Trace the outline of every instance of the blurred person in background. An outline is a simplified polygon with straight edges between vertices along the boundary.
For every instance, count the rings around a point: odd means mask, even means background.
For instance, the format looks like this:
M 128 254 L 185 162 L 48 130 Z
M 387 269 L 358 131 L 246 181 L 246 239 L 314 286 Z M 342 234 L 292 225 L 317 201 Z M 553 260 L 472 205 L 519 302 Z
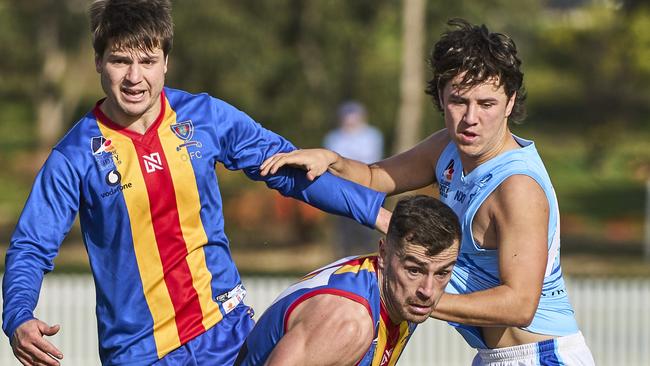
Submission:
M 251 179 L 264 181 L 268 187 L 332 213 L 347 215 L 370 227 L 374 225 L 385 195 L 328 174 L 310 182 L 301 170 L 287 169 L 272 177 L 259 175 L 259 165 L 272 154 L 296 149 L 289 141 L 266 129 L 229 104 L 206 94 L 196 95 L 164 86 L 168 57 L 172 47 L 173 31 L 170 0 L 99 0 L 92 3 L 89 11 L 96 67 L 105 95 L 54 147 L 37 176 L 10 243 L 3 280 L 3 330 L 10 340 L 15 356 L 22 364 L 59 365 L 64 354 L 42 336 L 55 335 L 61 327 L 36 319 L 34 315 L 44 274 L 51 271 L 60 245 L 79 212 L 81 229 L 96 287 L 96 308 L 101 362 L 106 365 L 231 365 L 242 343 L 253 326 L 252 310 L 242 302 L 246 293 L 234 263 L 224 231 L 222 203 L 214 165 L 219 161 L 230 170 L 242 170 Z
M 383 156 L 383 135 L 378 129 L 368 124 L 368 118 L 366 109 L 362 104 L 356 101 L 349 101 L 340 105 L 337 112 L 338 127 L 326 134 L 322 146 L 347 158 L 369 164 L 379 161 Z M 379 236 L 377 232 L 365 227 L 346 217 L 338 216 L 333 218 L 335 222 L 335 237 L 334 242 L 338 251 L 337 256 L 345 256 L 370 252 L 375 249 L 375 244 Z
M 272 173 L 284 165 L 300 166 L 307 170 L 309 179 L 329 171 L 390 195 L 417 189 L 434 183 L 438 184 L 441 200 L 450 206 L 459 217 L 463 233 L 459 257 L 446 291 L 432 313 L 433 317 L 447 321 L 456 328 L 470 345 L 478 350 L 473 365 L 594 365 L 594 360 L 578 326 L 567 292 L 560 264 L 560 244 L 559 209 L 553 185 L 533 142 L 511 134 L 509 123 L 522 121 L 525 116 L 525 92 L 521 64 L 514 41 L 507 35 L 490 32 L 485 25 L 473 25 L 462 19 L 449 21 L 451 29 L 444 33 L 432 50 L 429 63 L 434 75 L 428 84 L 427 92 L 444 117 L 446 128 L 434 133 L 410 150 L 371 165 L 347 159 L 334 152 L 320 149 L 302 150 L 274 156 L 262 165 L 262 175 Z
M 400 200 L 395 207 L 385 239 L 379 240 L 379 254 L 347 257 L 308 274 L 301 280 L 284 291 L 264 313 L 243 345 L 235 365 L 240 366 L 258 366 L 356 365 L 365 366 L 395 365 L 417 325 L 427 320 L 447 285 L 458 254 L 460 235 L 460 225 L 454 212 L 446 205 L 433 197 L 418 195 Z

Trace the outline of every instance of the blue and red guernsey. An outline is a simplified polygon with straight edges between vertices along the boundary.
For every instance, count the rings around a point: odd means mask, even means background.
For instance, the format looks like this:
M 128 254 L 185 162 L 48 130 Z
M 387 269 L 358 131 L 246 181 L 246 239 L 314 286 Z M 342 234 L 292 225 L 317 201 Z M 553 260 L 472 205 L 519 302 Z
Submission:
M 106 365 L 150 364 L 217 324 L 241 299 L 239 274 L 232 260 L 224 228 L 221 200 L 215 166 L 219 162 L 231 170 L 243 170 L 250 179 L 261 180 L 284 195 L 300 199 L 328 212 L 349 216 L 368 226 L 373 226 L 384 195 L 327 174 L 310 183 L 302 170 L 288 168 L 271 177 L 260 177 L 259 166 L 266 158 L 276 153 L 294 150 L 294 146 L 283 138 L 262 127 L 245 114 L 228 104 L 205 94 L 194 95 L 165 87 L 161 96 L 161 113 L 144 135 L 127 130 L 110 120 L 97 106 L 80 120 L 54 148 L 37 177 L 12 239 L 6 258 L 6 272 L 3 283 L 3 329 L 9 337 L 19 325 L 32 318 L 44 272 L 50 272 L 59 247 L 79 211 L 81 227 L 95 282 L 101 360 Z
M 304 301 L 318 295 L 329 294 L 348 298 L 365 306 L 375 326 L 374 340 L 366 353 L 355 365 L 364 366 L 392 366 L 396 364 L 403 350 L 416 327 L 415 323 L 404 321 L 399 324 L 393 324 L 381 300 L 377 274 L 377 255 L 372 255 L 344 258 L 307 275 L 298 282 L 285 290 L 263 314 L 248 337 L 239 355 L 237 366 L 246 366 L 263 365 L 276 345 L 285 334 L 288 320 L 293 310 Z

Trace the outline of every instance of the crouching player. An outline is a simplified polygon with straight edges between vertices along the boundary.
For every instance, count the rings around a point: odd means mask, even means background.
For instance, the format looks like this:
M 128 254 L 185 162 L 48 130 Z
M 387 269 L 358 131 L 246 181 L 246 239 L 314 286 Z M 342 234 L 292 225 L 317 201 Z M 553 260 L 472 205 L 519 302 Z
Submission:
M 460 228 L 456 215 L 444 204 L 432 197 L 419 195 L 400 200 L 394 210 L 385 239 L 379 240 L 379 254 L 344 258 L 309 274 L 283 292 L 262 316 L 243 345 L 235 365 L 377 365 L 394 365 L 417 325 L 429 317 L 449 280 L 459 249 Z

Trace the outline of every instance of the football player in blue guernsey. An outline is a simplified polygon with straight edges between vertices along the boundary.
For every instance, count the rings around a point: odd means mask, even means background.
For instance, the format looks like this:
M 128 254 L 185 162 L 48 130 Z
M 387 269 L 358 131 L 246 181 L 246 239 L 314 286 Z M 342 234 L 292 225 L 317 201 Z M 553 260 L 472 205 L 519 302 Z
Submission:
M 380 239 L 378 254 L 344 258 L 309 274 L 283 292 L 263 314 L 246 340 L 234 365 L 259 366 L 359 365 L 368 366 L 391 366 L 395 364 L 417 325 L 427 319 L 444 291 L 457 258 L 460 235 L 460 225 L 454 212 L 442 202 L 429 196 L 420 195 L 402 199 L 397 204 L 391 219 L 385 239 Z
M 560 265 L 560 233 L 558 204 L 552 183 L 533 142 L 511 134 L 509 123 L 523 121 L 525 92 L 515 41 L 503 34 L 490 32 L 485 25 L 473 25 L 461 19 L 449 21 L 450 28 L 434 46 L 429 60 L 434 77 L 428 82 L 427 92 L 443 115 L 446 128 L 436 132 L 408 151 L 369 165 L 346 159 L 328 150 L 317 149 L 277 155 L 264 162 L 262 175 L 272 173 L 285 164 L 301 166 L 312 179 L 327 170 L 377 190 L 395 194 L 437 183 L 441 200 L 450 206 L 459 217 L 463 233 L 459 257 L 449 284 L 431 316 L 450 322 L 478 352 L 473 365 L 594 365 L 593 358 L 580 331 L 570 304 Z
M 44 274 L 52 270 L 54 257 L 78 213 L 96 289 L 100 361 L 105 365 L 231 365 L 253 324 L 250 308 L 242 301 L 246 293 L 231 255 L 224 229 L 222 203 L 215 166 L 218 162 L 231 170 L 242 170 L 250 179 L 264 181 L 268 187 L 332 213 L 353 217 L 370 228 L 378 218 L 385 195 L 329 174 L 310 182 L 300 169 L 288 169 L 272 177 L 259 176 L 259 165 L 272 154 L 296 149 L 290 142 L 268 130 L 228 103 L 206 94 L 196 95 L 164 86 L 169 52 L 172 46 L 173 31 L 170 0 L 97 0 L 91 4 L 90 17 L 96 67 L 105 96 L 71 128 L 54 148 L 38 175 L 7 250 L 3 289 L 3 330 L 10 339 L 14 354 L 22 364 L 59 365 L 64 352 L 43 337 L 57 333 L 60 327 L 36 318 L 34 312 Z

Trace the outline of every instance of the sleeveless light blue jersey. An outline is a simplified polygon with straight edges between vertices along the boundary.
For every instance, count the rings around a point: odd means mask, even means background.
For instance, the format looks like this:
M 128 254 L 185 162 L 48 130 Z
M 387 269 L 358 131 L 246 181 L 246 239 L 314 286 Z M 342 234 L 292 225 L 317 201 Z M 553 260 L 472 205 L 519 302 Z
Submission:
M 474 216 L 485 199 L 507 178 L 513 175 L 527 175 L 534 179 L 542 188 L 548 200 L 550 211 L 548 230 L 548 260 L 539 305 L 532 322 L 525 330 L 536 333 L 561 336 L 569 335 L 578 332 L 578 327 L 574 316 L 574 312 L 569 302 L 561 270 L 559 253 L 560 243 L 559 209 L 553 186 L 533 142 L 513 136 L 522 148 L 506 152 L 482 164 L 465 176 L 457 148 L 453 143 L 449 144 L 440 156 L 436 168 L 436 178 L 439 183 L 440 199 L 452 208 L 459 218 L 462 229 L 462 241 L 458 261 L 453 270 L 452 277 L 446 289 L 448 293 L 463 294 L 479 291 L 498 286 L 501 283 L 498 264 L 498 250 L 481 249 L 475 242 L 472 233 L 472 224 Z M 475 348 L 487 348 L 483 340 L 479 328 L 450 322 L 459 331 L 470 345 Z
M 311 297 L 323 294 L 342 296 L 357 302 L 365 306 L 375 325 L 375 338 L 364 356 L 355 364 L 359 366 L 394 366 L 416 327 L 415 323 L 404 321 L 399 324 L 393 324 L 381 302 L 379 286 L 377 278 L 377 255 L 369 255 L 344 258 L 322 268 L 310 273 L 280 294 L 259 320 L 245 342 L 235 363 L 236 366 L 250 366 L 263 365 L 276 345 L 284 335 L 291 312 L 300 304 Z

